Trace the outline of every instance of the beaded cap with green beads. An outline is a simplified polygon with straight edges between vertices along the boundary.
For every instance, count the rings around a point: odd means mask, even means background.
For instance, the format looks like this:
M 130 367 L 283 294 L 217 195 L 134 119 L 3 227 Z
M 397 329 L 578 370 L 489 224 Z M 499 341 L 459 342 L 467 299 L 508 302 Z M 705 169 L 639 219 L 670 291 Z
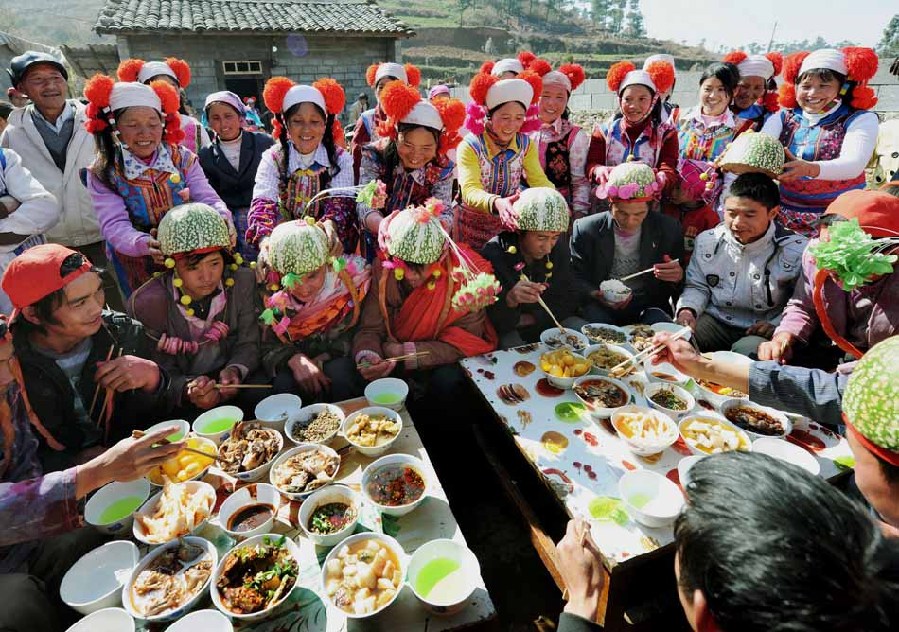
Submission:
M 173 207 L 162 217 L 157 230 L 157 238 L 160 243 L 160 249 L 164 256 L 169 257 L 186 253 L 209 251 L 220 249 L 231 250 L 231 241 L 227 223 L 213 207 L 199 202 L 191 202 Z
M 523 190 L 519 198 L 513 205 L 513 213 L 516 219 L 517 229 L 521 231 L 541 231 L 564 232 L 568 230 L 570 219 L 570 214 L 567 202 L 564 196 L 553 188 L 545 187 L 534 187 Z
M 396 214 L 391 220 L 388 226 L 387 253 L 409 263 L 424 265 L 436 262 L 442 255 L 446 246 L 446 238 L 437 218 L 432 215 L 425 207 L 410 207 Z
M 313 222 L 301 219 L 278 224 L 272 232 L 268 240 L 270 265 L 280 275 L 303 275 L 314 271 L 327 263 L 329 258 L 329 242 L 325 231 Z
M 878 343 L 864 354 L 855 366 L 842 399 L 842 408 L 846 417 L 859 433 L 877 446 L 899 452 L 899 336 L 894 336 Z

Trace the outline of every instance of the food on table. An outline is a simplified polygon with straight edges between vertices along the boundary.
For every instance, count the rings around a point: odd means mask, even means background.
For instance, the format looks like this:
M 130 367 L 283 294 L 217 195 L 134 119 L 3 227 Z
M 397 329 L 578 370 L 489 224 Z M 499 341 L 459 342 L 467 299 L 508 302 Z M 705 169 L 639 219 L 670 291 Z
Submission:
M 568 423 L 575 423 L 580 421 L 584 412 L 586 412 L 586 406 L 579 402 L 563 402 L 558 404 L 554 408 L 554 412 L 558 420 Z
M 131 602 L 136 612 L 145 617 L 153 617 L 183 606 L 202 590 L 213 571 L 213 562 L 211 554 L 202 547 L 183 541 L 177 546 L 173 546 L 159 555 L 137 575 L 131 587 Z
M 400 464 L 390 464 L 379 468 L 371 474 L 366 484 L 366 492 L 371 500 L 380 505 L 394 507 L 403 506 L 415 502 L 425 493 L 425 482 L 423 477 L 413 466 Z
M 389 406 L 396 405 L 403 397 L 397 393 L 392 393 L 388 392 L 386 393 L 379 393 L 372 398 L 373 403 L 383 406 Z
M 541 443 L 546 449 L 554 454 L 560 454 L 568 447 L 569 441 L 566 436 L 556 431 L 546 431 L 541 438 Z
M 522 360 L 515 363 L 513 370 L 515 374 L 521 377 L 526 377 L 532 373 L 536 370 L 536 366 L 531 362 Z
M 524 386 L 517 383 L 501 385 L 497 390 L 497 394 L 504 403 L 508 405 L 515 405 L 523 402 L 528 399 L 529 399 L 530 395 Z
M 574 492 L 574 485 L 570 477 L 562 471 L 556 468 L 546 468 L 541 470 L 550 486 L 560 497 L 564 497 Z
M 552 332 L 544 335 L 544 343 L 553 350 L 566 345 L 576 350 L 582 350 L 587 346 L 582 339 L 573 333 L 568 331 L 552 330 Z
M 686 442 L 695 449 L 707 454 L 713 454 L 722 452 L 749 449 L 749 443 L 746 435 L 726 422 L 710 417 L 696 417 L 681 426 L 681 432 Z
M 220 445 L 219 450 L 218 466 L 227 473 L 232 475 L 242 472 L 246 472 L 262 466 L 271 461 L 275 457 L 281 446 L 282 442 L 277 431 L 256 424 L 240 422 L 236 426 L 232 435 Z
M 616 329 L 595 325 L 585 325 L 582 329 L 583 333 L 594 343 L 598 343 L 621 344 L 626 342 L 627 338 L 624 333 Z
M 523 355 L 530 353 L 534 351 L 539 347 L 539 343 L 531 343 L 523 345 L 511 349 Z
M 730 387 L 724 386 L 706 380 L 696 379 L 697 383 L 702 387 L 718 395 L 726 396 L 734 398 L 748 398 L 748 395 L 736 389 Z
M 714 412 L 716 409 L 714 405 L 710 402 L 709 401 L 700 399 L 701 400 L 697 400 L 697 405 L 698 403 L 701 407 Z
M 310 419 L 304 423 L 295 423 L 291 426 L 290 435 L 294 441 L 303 442 L 319 443 L 332 435 L 338 428 L 342 420 L 335 412 L 329 409 L 325 409 L 318 412 Z
M 576 355 L 568 349 L 563 348 L 545 353 L 540 357 L 540 365 L 541 369 L 550 375 L 558 378 L 567 377 L 579 377 L 587 373 L 590 369 L 590 361 L 580 356 Z
M 601 348 L 591 352 L 587 357 L 595 367 L 608 370 L 628 360 L 628 355 L 612 349 L 607 346 Z M 624 368 L 624 374 L 634 373 L 636 367 L 630 365 Z
M 209 459 L 190 451 L 182 450 L 161 465 L 151 469 L 147 476 L 151 483 L 162 486 L 167 480 L 178 483 L 184 482 L 196 477 L 216 461 L 216 447 L 207 440 L 197 437 L 188 437 L 185 446 L 210 454 Z
M 574 387 L 574 393 L 583 400 L 590 406 L 594 408 L 613 408 L 624 406 L 628 400 L 628 396 L 626 392 L 617 385 L 607 380 L 599 378 L 584 381 Z
M 267 536 L 259 544 L 241 547 L 229 553 L 222 563 L 222 571 L 217 583 L 222 605 L 232 614 L 248 614 L 264 610 L 274 605 L 289 594 L 296 582 L 298 574 L 298 564 L 284 544 L 286 535 L 275 541 Z
M 400 431 L 400 424 L 393 419 L 381 414 L 361 414 L 353 420 L 352 425 L 348 428 L 345 436 L 349 442 L 361 447 L 379 447 L 392 441 Z
M 393 551 L 379 540 L 373 539 L 361 540 L 342 547 L 335 558 L 329 559 L 326 565 L 325 591 L 336 606 L 346 612 L 362 615 L 372 613 L 390 603 L 401 588 L 403 579 L 399 561 Z
M 261 526 L 275 515 L 275 509 L 272 505 L 263 503 L 256 503 L 242 507 L 230 517 L 226 526 L 228 530 L 237 533 L 248 532 Z
M 102 525 L 108 525 L 117 522 L 126 518 L 139 508 L 145 499 L 139 496 L 134 496 L 118 499 L 113 502 L 103 510 L 97 520 L 97 524 Z
M 545 397 L 557 397 L 565 393 L 565 390 L 556 387 L 549 383 L 547 378 L 543 377 L 538 380 L 535 388 L 538 394 Z
M 678 382 L 679 378 L 675 375 L 663 372 L 657 371 L 651 372 L 651 376 L 655 378 L 663 381 L 672 382 Z
M 279 490 L 290 493 L 303 493 L 311 491 L 331 482 L 336 474 L 340 463 L 340 457 L 323 449 L 317 448 L 302 451 L 292 455 L 276 466 L 273 474 L 272 481 Z
M 663 441 L 674 432 L 673 423 L 667 420 L 664 415 L 654 415 L 647 412 L 633 411 L 618 414 L 614 419 L 613 423 L 617 431 L 626 438 L 635 442 L 658 443 Z
M 669 410 L 678 411 L 687 411 L 688 403 L 670 389 L 663 388 L 650 396 L 649 399 L 656 404 Z
M 442 604 L 454 604 L 466 598 L 471 591 L 471 587 L 459 561 L 448 557 L 438 557 L 425 564 L 419 571 L 415 579 L 414 586 L 416 592 L 431 603 Z
M 620 499 L 609 497 L 595 497 L 588 503 L 588 510 L 590 514 L 595 520 L 602 521 L 610 521 L 622 526 L 629 522 L 629 517 Z
M 818 437 L 808 431 L 794 428 L 790 434 L 785 438 L 790 442 L 796 445 L 812 452 L 819 452 L 826 448 L 826 444 Z
M 151 544 L 161 544 L 190 533 L 206 520 L 211 514 L 215 500 L 214 494 L 210 494 L 205 486 L 193 489 L 186 484 L 166 483 L 161 495 L 152 508 L 149 514 L 137 513 L 135 519 L 143 529 L 145 540 Z
M 630 332 L 630 343 L 637 351 L 641 351 L 652 346 L 652 339 L 656 332 L 648 325 L 637 324 L 639 325 L 634 325 Z
M 531 413 L 527 411 L 523 410 L 518 410 L 517 413 L 520 422 L 522 426 L 522 429 L 526 429 L 533 421 L 533 417 Z
M 224 432 L 232 428 L 237 423 L 241 420 L 232 416 L 225 415 L 211 420 L 206 420 L 202 425 L 202 429 L 199 431 L 205 434 L 214 434 Z
M 328 535 L 336 533 L 342 530 L 354 520 L 356 516 L 356 510 L 351 504 L 342 502 L 329 502 L 318 507 L 312 512 L 307 525 L 307 529 L 312 533 L 323 535 Z
M 618 303 L 628 298 L 631 294 L 632 290 L 620 280 L 616 279 L 610 279 L 600 283 L 600 290 L 607 301 L 614 303 Z
M 731 408 L 725 413 L 725 417 L 730 421 L 739 427 L 763 435 L 772 436 L 783 435 L 785 430 L 781 421 L 770 414 L 760 409 L 747 406 L 739 406 Z

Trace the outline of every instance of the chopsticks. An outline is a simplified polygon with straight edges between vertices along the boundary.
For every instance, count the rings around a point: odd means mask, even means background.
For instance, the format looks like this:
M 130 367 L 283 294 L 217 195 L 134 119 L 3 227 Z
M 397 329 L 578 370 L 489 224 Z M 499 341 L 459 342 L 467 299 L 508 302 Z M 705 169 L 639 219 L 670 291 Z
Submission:
M 382 361 L 386 362 L 397 361 L 409 359 L 429 355 L 431 352 L 426 350 L 393 357 L 387 358 Z M 362 369 L 372 365 L 360 363 L 356 365 L 356 369 Z
M 538 303 L 547 313 L 551 318 L 560 331 L 564 333 L 565 329 L 555 316 L 543 299 L 538 295 L 537 299 Z M 527 282 L 531 282 L 529 278 L 523 273 L 520 274 L 520 279 Z
M 89 410 L 89 415 L 93 412 L 98 400 L 99 394 L 102 387 L 98 382 L 97 384 L 94 396 L 91 403 Z M 109 349 L 105 361 L 108 362 L 111 360 L 115 347 L 115 343 L 109 347 Z M 101 425 L 100 424 L 100 420 L 102 419 L 102 414 L 98 417 L 97 426 Z
M 659 345 L 647 348 L 628 359 L 609 369 L 609 375 L 614 377 L 615 373 L 620 374 L 630 363 L 635 365 L 639 362 L 645 362 L 645 360 L 656 355 L 660 352 L 665 349 L 665 344 Z M 690 327 L 685 326 L 672 335 L 668 340 L 671 341 L 677 340 L 688 334 L 692 331 Z
M 619 279 L 619 281 L 623 282 L 654 271 L 655 267 L 651 267 L 642 271 L 631 274 Z M 672 262 L 678 262 L 680 259 L 673 259 Z
M 218 455 L 217 450 L 215 455 L 187 446 L 182 446 L 181 449 L 190 452 L 209 458 L 216 459 Z M 145 436 L 146 432 L 139 430 L 132 430 L 132 438 L 138 439 Z M 167 444 L 172 443 L 163 437 L 161 444 Z
M 269 384 L 234 384 L 230 385 L 228 384 L 216 383 L 213 387 L 216 389 L 268 389 L 273 388 L 273 385 Z

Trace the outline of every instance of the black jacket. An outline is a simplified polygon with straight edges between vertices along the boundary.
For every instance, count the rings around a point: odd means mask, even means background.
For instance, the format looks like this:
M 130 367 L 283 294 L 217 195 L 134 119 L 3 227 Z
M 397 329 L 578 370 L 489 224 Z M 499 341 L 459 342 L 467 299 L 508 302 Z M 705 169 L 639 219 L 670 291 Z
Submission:
M 273 138 L 266 133 L 242 131 L 239 169 L 235 170 L 223 153 L 218 140 L 203 148 L 198 153 L 201 166 L 211 186 L 230 209 L 248 208 L 251 203 L 256 174 L 263 152 L 274 144 Z
M 610 278 L 614 254 L 614 226 L 610 211 L 575 220 L 573 226 L 571 245 L 571 260 L 573 273 L 582 304 L 589 302 L 592 292 L 598 290 L 601 283 Z M 639 250 L 641 271 L 663 261 L 663 255 L 679 259 L 683 265 L 683 238 L 680 223 L 675 219 L 651 210 L 643 223 Z M 643 309 L 650 307 L 658 307 L 670 313 L 669 301 L 679 290 L 680 284 L 660 281 L 650 274 L 643 275 L 643 290 L 635 294 L 633 303 Z
M 27 394 L 32 407 L 41 423 L 54 438 L 66 448 L 61 452 L 51 449 L 40 434 L 39 458 L 46 472 L 60 470 L 74 465 L 73 458 L 82 448 L 84 435 L 77 422 L 74 395 L 70 382 L 54 360 L 37 352 L 29 341 L 27 329 L 19 322 L 13 325 L 14 346 L 22 369 Z M 110 346 L 115 345 L 115 354 L 121 348 L 122 354 L 148 358 L 147 340 L 142 325 L 120 312 L 104 311 L 102 317 L 105 325 L 94 335 L 92 349 L 83 367 L 80 383 L 80 396 L 85 408 L 89 408 L 97 388 L 94 378 L 98 363 L 106 359 Z M 169 387 L 170 380 L 162 369 L 160 385 L 155 393 L 150 394 L 137 390 L 117 394 L 114 399 L 109 444 L 130 435 L 131 430 L 145 428 L 160 420 L 172 409 L 174 402 Z M 90 417 L 95 420 L 99 417 L 103 396 L 101 391 Z
M 506 302 L 507 293 L 518 283 L 522 271 L 534 283 L 547 283 L 550 287 L 541 295 L 544 301 L 560 321 L 575 314 L 579 305 L 579 297 L 573 281 L 567 235 L 562 235 L 549 255 L 549 259 L 553 266 L 549 271 L 543 262 L 536 262 L 518 272 L 514 267 L 523 261 L 517 232 L 503 232 L 490 240 L 483 248 L 482 254 L 493 266 L 495 275 L 503 287 L 497 302 L 487 308 L 488 315 L 500 335 L 516 330 L 521 313 L 531 313 L 538 323 L 523 337 L 536 339 L 542 331 L 553 326 L 551 318 L 539 304 L 523 304 L 511 309 Z M 513 245 L 517 254 L 512 254 L 507 251 Z M 547 281 L 546 276 L 550 271 L 552 275 Z

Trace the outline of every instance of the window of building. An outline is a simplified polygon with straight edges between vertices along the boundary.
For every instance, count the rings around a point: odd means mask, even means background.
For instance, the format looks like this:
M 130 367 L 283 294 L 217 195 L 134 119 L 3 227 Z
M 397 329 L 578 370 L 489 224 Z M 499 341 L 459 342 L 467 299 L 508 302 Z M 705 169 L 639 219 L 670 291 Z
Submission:
M 262 74 L 262 65 L 260 61 L 222 61 L 223 73 L 226 75 L 249 74 L 258 75 Z

